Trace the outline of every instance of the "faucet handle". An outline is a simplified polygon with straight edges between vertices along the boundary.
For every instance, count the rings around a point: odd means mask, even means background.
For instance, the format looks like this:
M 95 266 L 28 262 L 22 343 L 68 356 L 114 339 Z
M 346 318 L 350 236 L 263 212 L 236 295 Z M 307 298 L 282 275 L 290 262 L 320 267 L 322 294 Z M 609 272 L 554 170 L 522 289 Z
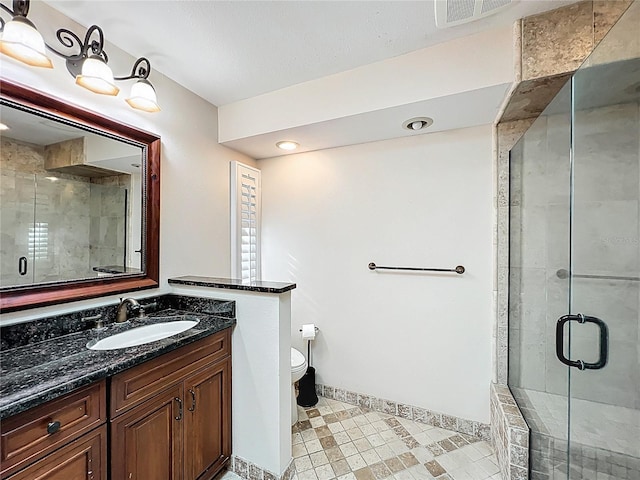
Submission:
M 101 330 L 107 327 L 104 326 L 104 320 L 102 320 L 102 314 L 98 314 L 96 315 L 87 317 L 83 317 L 82 316 L 81 321 L 86 322 L 94 322 L 94 328 L 100 330 Z

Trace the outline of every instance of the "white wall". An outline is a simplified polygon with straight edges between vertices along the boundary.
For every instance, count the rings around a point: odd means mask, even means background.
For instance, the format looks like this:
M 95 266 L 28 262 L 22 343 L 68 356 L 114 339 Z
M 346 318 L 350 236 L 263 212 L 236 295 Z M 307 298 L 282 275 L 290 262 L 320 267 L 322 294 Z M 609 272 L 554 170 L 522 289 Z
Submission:
M 312 358 L 319 383 L 386 398 L 477 421 L 489 422 L 489 384 L 491 380 L 492 276 L 492 128 L 490 125 L 287 156 L 257 162 L 263 173 L 263 278 L 296 282 L 298 286 L 292 298 L 292 346 L 304 349 L 298 331 L 302 323 L 315 322 L 321 330 L 313 346 Z M 378 264 L 452 268 L 461 263 L 468 269 L 464 275 L 371 272 L 366 266 L 372 261 Z
M 229 168 L 231 159 L 253 164 L 252 159 L 218 144 L 217 140 L 217 108 L 160 73 L 153 71 L 150 78 L 156 89 L 162 111 L 153 115 L 131 109 L 124 101 L 132 82 L 120 82 L 121 91 L 118 98 L 97 95 L 75 85 L 74 80 L 67 71 L 62 59 L 52 54 L 55 69 L 51 70 L 29 67 L 3 55 L 0 65 L 0 74 L 3 78 L 45 92 L 79 106 L 157 134 L 162 137 L 161 178 L 161 217 L 160 262 L 161 287 L 166 289 L 166 278 L 185 274 L 217 276 L 228 276 L 230 272 Z M 67 27 L 84 37 L 85 29 L 42 2 L 34 2 L 28 15 L 49 42 L 55 40 L 55 28 Z M 112 302 L 117 296 L 92 301 L 1 315 L 1 322 L 37 317 L 45 312 L 67 311 L 98 303 Z M 106 48 L 115 75 L 123 75 L 130 70 L 135 58 L 108 44 Z M 153 291 L 145 291 L 138 295 L 148 296 Z M 149 58 L 153 66 L 154 56 L 149 52 Z

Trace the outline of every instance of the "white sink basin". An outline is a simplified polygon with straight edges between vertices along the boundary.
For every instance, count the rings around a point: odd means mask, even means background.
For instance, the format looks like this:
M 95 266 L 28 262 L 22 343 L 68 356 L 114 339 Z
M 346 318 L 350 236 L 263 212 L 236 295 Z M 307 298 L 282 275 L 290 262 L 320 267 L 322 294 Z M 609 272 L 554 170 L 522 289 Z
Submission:
M 135 328 L 116 334 L 107 337 L 98 341 L 93 340 L 86 344 L 88 348 L 94 350 L 109 350 L 125 348 L 149 343 L 172 336 L 192 328 L 198 324 L 199 320 L 182 320 L 180 321 L 164 322 Z

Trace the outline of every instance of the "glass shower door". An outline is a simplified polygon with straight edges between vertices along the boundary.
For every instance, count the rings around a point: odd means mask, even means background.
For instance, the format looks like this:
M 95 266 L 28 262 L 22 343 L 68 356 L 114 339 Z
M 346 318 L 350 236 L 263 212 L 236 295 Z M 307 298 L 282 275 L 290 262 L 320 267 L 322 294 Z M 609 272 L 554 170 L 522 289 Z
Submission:
M 569 275 L 569 315 L 558 321 L 558 356 L 570 363 L 568 395 L 568 478 L 572 480 L 640 479 L 640 244 L 639 239 L 640 167 L 640 3 L 635 3 L 572 78 L 572 130 L 570 272 L 557 272 L 558 276 Z

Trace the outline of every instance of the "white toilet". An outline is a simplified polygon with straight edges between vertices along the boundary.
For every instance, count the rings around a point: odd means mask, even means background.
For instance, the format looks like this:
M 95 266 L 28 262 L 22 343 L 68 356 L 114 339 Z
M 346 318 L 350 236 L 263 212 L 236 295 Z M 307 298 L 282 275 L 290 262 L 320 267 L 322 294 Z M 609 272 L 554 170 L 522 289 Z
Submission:
M 302 353 L 295 348 L 291 348 L 291 358 L 292 398 L 291 424 L 294 425 L 298 420 L 298 413 L 295 392 L 295 388 L 294 384 L 304 376 L 308 366 L 307 361 Z

